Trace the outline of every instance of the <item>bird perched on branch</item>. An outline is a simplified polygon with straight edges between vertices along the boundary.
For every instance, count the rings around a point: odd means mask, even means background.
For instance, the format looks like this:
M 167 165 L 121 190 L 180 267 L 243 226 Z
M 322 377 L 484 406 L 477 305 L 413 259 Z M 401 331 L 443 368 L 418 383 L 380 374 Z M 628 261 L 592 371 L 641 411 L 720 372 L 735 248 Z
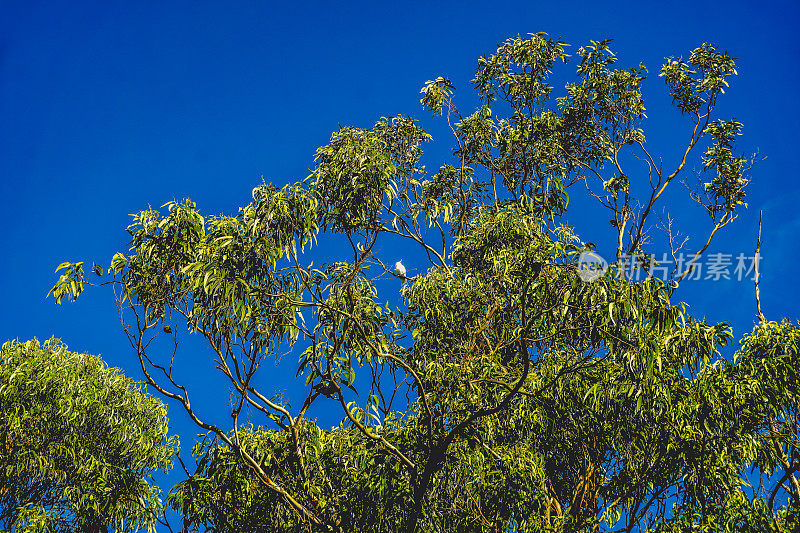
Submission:
M 395 274 L 399 277 L 403 279 L 405 281 L 408 279 L 406 275 L 407 271 L 401 260 L 396 262 L 395 267 Z

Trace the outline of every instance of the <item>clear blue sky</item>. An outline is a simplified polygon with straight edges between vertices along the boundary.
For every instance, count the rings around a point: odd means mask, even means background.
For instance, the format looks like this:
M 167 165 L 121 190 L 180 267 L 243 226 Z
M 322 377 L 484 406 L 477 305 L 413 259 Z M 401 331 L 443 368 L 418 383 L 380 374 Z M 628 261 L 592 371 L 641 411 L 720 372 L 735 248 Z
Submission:
M 645 91 L 654 98 L 646 128 L 652 141 L 668 159 L 674 156 L 681 122 L 669 108 L 658 69 L 665 56 L 684 55 L 704 41 L 716 43 L 738 60 L 740 74 L 719 107 L 721 116 L 744 122 L 743 151 L 759 150 L 767 158 L 756 167 L 749 191 L 749 208 L 711 249 L 736 254 L 753 250 L 758 211 L 764 209 L 763 303 L 769 319 L 798 318 L 800 203 L 797 157 L 800 40 L 796 33 L 800 12 L 799 1 L 741 2 L 582 2 L 320 3 L 216 2 L 0 1 L 0 298 L 0 340 L 60 337 L 74 350 L 97 353 L 135 378 L 141 377 L 119 327 L 110 291 L 90 290 L 77 304 L 59 306 L 44 298 L 55 279 L 53 268 L 66 259 L 107 264 L 114 252 L 126 249 L 128 213 L 190 196 L 205 214 L 235 213 L 262 177 L 279 184 L 306 178 L 315 151 L 339 125 L 370 126 L 381 115 L 412 114 L 435 134 L 443 130 L 418 108 L 419 89 L 426 80 L 444 74 L 455 80 L 462 109 L 470 110 L 475 103 L 468 84 L 478 55 L 491 53 L 507 36 L 542 31 L 562 37 L 576 48 L 592 39 L 612 38 L 623 67 L 645 62 L 651 72 Z M 696 314 L 733 321 L 738 336 L 752 327 L 753 311 L 752 284 L 732 282 L 685 285 L 681 293 Z M 173 406 L 173 419 L 187 449 L 195 432 Z M 450 141 L 430 151 L 429 168 L 439 167 Z M 577 217 L 574 221 L 585 240 L 593 240 L 593 225 Z M 293 388 L 290 369 L 274 373 L 278 387 Z

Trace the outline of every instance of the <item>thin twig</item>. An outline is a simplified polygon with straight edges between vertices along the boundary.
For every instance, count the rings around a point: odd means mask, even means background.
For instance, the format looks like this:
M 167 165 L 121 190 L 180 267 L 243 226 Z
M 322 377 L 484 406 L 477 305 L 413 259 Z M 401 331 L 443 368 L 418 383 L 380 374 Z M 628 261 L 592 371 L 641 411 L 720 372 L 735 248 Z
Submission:
M 766 320 L 761 307 L 759 283 L 760 281 L 760 270 L 759 265 L 760 259 L 761 235 L 763 211 L 760 211 L 759 221 L 757 242 L 755 250 L 754 261 L 755 276 L 754 278 L 755 294 L 757 311 L 757 315 L 759 319 L 759 323 L 762 324 L 766 322 Z

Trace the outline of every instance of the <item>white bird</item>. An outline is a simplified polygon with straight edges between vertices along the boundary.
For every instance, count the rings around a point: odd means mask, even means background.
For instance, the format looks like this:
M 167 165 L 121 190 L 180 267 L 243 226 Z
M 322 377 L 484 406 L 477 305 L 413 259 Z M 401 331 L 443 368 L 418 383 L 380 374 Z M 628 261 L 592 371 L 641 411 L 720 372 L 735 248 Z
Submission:
M 401 261 L 397 261 L 395 265 L 395 274 L 405 280 L 407 277 L 406 275 L 407 271 L 405 267 L 402 263 Z

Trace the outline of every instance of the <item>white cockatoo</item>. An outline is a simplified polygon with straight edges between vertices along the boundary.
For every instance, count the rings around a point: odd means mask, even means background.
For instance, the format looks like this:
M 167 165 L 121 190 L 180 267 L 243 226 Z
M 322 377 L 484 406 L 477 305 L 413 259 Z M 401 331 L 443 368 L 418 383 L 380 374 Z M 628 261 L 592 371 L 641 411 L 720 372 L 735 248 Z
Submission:
M 404 280 L 408 278 L 406 275 L 407 271 L 405 267 L 402 263 L 401 261 L 397 261 L 395 265 L 395 273 L 396 275 Z

